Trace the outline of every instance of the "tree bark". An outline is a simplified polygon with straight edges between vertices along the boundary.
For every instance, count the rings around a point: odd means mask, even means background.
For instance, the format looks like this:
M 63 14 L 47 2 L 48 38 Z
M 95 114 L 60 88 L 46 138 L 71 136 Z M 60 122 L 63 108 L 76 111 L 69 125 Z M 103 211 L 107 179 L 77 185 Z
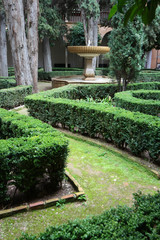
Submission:
M 88 44 L 88 37 L 87 24 L 84 10 L 82 8 L 81 11 L 83 25 L 85 38 L 85 43 L 87 47 Z
M 43 60 L 44 64 L 44 71 L 47 72 L 51 72 L 52 70 L 52 66 L 51 51 L 50 47 L 49 38 L 47 37 L 45 37 L 43 41 L 43 56 L 44 62 Z
M 37 0 L 27 0 L 27 38 L 29 58 L 30 66 L 33 82 L 33 88 L 34 92 L 38 92 L 38 88 L 37 84 L 38 80 L 38 25 L 39 7 L 39 1 Z
M 93 22 L 93 44 L 94 46 L 98 46 L 98 23 L 99 19 L 94 19 Z M 95 70 L 96 69 L 97 57 L 94 57 L 92 63 L 93 69 Z
M 12 55 L 15 71 L 15 75 L 17 83 L 17 85 L 32 85 L 33 81 L 30 68 L 28 52 L 26 35 L 25 32 L 25 27 L 24 14 L 23 1 L 21 0 L 3 0 L 5 10 L 6 14 L 6 18 L 9 36 L 10 43 L 11 45 Z
M 0 76 L 8 76 L 8 69 L 7 52 L 7 47 L 6 32 L 5 15 L 2 13 L 0 13 Z
M 123 78 L 123 89 L 122 87 L 123 91 L 126 91 L 126 87 L 127 83 L 126 85 L 126 79 Z

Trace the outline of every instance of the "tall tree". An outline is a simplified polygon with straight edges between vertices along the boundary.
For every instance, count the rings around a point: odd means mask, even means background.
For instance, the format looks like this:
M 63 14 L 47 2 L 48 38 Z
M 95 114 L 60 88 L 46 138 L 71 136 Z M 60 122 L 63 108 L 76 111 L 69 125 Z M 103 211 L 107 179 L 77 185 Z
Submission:
M 15 70 L 15 74 L 17 85 L 33 85 L 34 92 L 38 91 L 37 85 L 38 59 L 38 22 L 39 0 L 28 0 L 24 1 L 20 0 L 2 0 L 4 5 L 6 16 L 7 25 L 9 38 L 11 47 L 13 62 Z M 27 22 L 24 13 L 24 3 L 25 7 L 27 20 Z
M 63 20 L 56 7 L 52 5 L 52 1 L 50 0 L 40 0 L 40 13 L 38 30 L 39 32 L 39 37 L 40 39 L 43 43 L 43 49 L 44 69 L 47 73 L 48 72 L 52 71 L 52 64 L 51 53 L 50 44 L 53 45 L 56 39 L 57 39 L 64 34 L 65 30 L 65 24 Z
M 8 76 L 8 69 L 7 52 L 7 44 L 6 33 L 6 29 L 5 16 L 4 9 L 2 3 L 2 1 L 0 0 L 0 76 Z
M 138 19 L 136 19 L 132 24 L 131 22 L 125 27 L 123 23 L 124 15 L 123 13 L 116 13 L 114 17 L 112 18 L 111 23 L 113 30 L 111 31 L 109 45 L 111 49 L 110 52 L 110 67 L 112 71 L 116 76 L 119 86 L 120 88 L 121 79 L 123 79 L 123 90 L 125 90 L 128 83 L 130 81 L 134 80 L 142 66 L 143 62 L 142 60 L 143 52 L 142 48 L 143 44 L 144 33 L 143 26 L 142 22 Z

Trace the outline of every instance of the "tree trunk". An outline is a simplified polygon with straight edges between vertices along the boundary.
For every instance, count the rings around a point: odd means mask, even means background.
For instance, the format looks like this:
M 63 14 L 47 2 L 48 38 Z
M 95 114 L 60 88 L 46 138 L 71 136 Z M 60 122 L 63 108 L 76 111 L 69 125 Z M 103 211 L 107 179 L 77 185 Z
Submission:
M 126 79 L 123 78 L 123 91 L 126 91 Z
M 84 10 L 82 8 L 81 11 L 83 25 L 85 38 L 85 43 L 87 47 L 88 42 L 88 38 L 87 25 L 85 14 Z
M 38 25 L 39 7 L 39 1 L 37 0 L 27 0 L 27 34 L 28 42 L 27 40 L 28 46 L 28 50 L 30 66 L 33 82 L 33 88 L 34 92 L 38 92 L 38 85 L 37 87 L 38 79 Z
M 87 28 L 88 35 L 88 39 L 87 46 L 94 46 L 94 30 L 93 32 L 94 28 L 94 20 L 92 16 L 90 19 L 87 19 L 87 26 L 88 30 Z
M 65 68 L 68 68 L 68 53 L 67 46 L 65 46 Z
M 2 13 L 0 13 L 0 76 L 8 76 L 8 69 L 7 52 L 7 47 L 6 32 L 5 15 Z
M 28 54 L 27 41 L 25 31 L 24 10 L 23 5 L 23 1 L 21 0 L 15 0 L 17 1 L 9 0 L 3 0 L 4 5 L 6 14 L 6 18 L 9 36 L 11 46 L 13 62 L 14 63 L 16 82 L 17 80 L 17 85 L 32 85 L 33 81 L 30 68 L 29 58 Z
M 43 41 L 43 56 L 44 62 L 43 60 L 44 64 L 44 71 L 47 72 L 51 72 L 52 70 L 52 66 L 51 51 L 50 47 L 49 38 L 47 37 L 45 37 Z
M 122 88 L 121 90 L 121 78 L 119 77 L 118 79 L 117 77 L 118 87 L 119 92 L 121 92 Z
M 94 19 L 93 22 L 93 44 L 94 46 L 98 46 L 98 23 L 99 19 Z M 95 57 L 94 56 L 92 63 L 92 65 L 95 72 L 96 66 L 97 58 Z

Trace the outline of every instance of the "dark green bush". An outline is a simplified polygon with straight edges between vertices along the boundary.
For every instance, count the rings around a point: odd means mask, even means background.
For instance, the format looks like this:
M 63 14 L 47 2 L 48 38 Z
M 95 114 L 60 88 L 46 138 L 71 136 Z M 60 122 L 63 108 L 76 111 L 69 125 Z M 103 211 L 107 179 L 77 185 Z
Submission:
M 82 75 L 83 75 L 83 69 L 73 68 L 54 68 L 53 67 L 52 72 L 44 72 L 44 70 L 43 69 L 39 69 L 38 74 L 38 79 L 41 80 L 46 80 L 51 81 L 51 80 L 53 77 L 64 76 Z M 107 75 L 108 73 L 108 69 L 106 68 L 97 68 L 95 72 L 96 75 Z
M 116 240 L 145 240 L 149 239 L 156 240 L 160 239 L 160 194 L 159 192 L 152 196 L 150 195 L 143 195 L 140 193 L 135 194 L 135 200 L 134 204 L 131 208 L 127 207 L 119 207 L 113 208 L 103 213 L 103 214 L 82 220 L 77 220 L 58 226 L 53 226 L 49 228 L 43 233 L 38 236 L 30 236 L 26 234 L 21 237 L 20 240 L 84 240 L 105 240 L 109 239 Z
M 66 71 L 67 70 L 63 71 L 65 70 L 61 71 L 60 70 L 49 72 L 39 71 L 38 74 L 38 78 L 39 80 L 43 80 L 52 81 L 50 80 L 54 77 L 67 76 L 77 75 L 81 75 L 83 74 L 83 70 L 82 69 L 80 70 L 72 70 L 68 71 L 70 70 Z
M 141 71 L 137 79 L 137 81 L 144 82 L 153 82 L 151 81 L 156 82 L 154 81 L 160 82 L 160 71 L 151 70 L 147 71 L 149 70 L 143 70 L 145 71 Z
M 1 89 L 0 92 L 0 107 L 3 108 L 10 109 L 18 106 L 23 104 L 24 102 L 24 98 L 28 95 L 32 94 L 32 86 L 17 86 L 17 87 L 5 89 Z
M 14 112 L 9 112 L 4 109 L 0 109 L 0 178 L 0 204 L 3 204 L 8 197 L 6 193 L 7 189 L 7 185 L 8 181 L 12 181 L 17 188 L 21 191 L 26 192 L 33 190 L 36 185 L 39 178 L 42 178 L 45 173 L 49 176 L 52 186 L 56 188 L 63 179 L 64 175 L 64 170 L 68 149 L 67 147 L 68 143 L 64 138 L 62 134 L 52 128 L 51 126 L 31 117 L 25 116 L 20 115 Z
M 158 116 L 159 113 L 160 115 L 160 91 L 158 90 L 138 90 L 136 91 L 128 91 L 124 92 L 116 93 L 114 99 L 117 107 L 121 107 L 127 110 L 134 111 L 134 112 L 137 111 L 147 114 Z
M 15 75 L 14 68 L 15 67 L 9 67 L 8 70 L 8 75 L 10 76 L 14 76 Z
M 69 86 L 63 87 L 59 89 L 52 90 L 26 97 L 25 103 L 28 108 L 31 115 L 44 121 L 50 123 L 54 126 L 62 125 L 62 127 L 69 129 L 72 131 L 77 131 L 82 134 L 88 135 L 92 137 L 96 137 L 100 135 L 107 141 L 113 142 L 113 143 L 122 148 L 129 147 L 134 154 L 139 155 L 145 151 L 148 151 L 151 159 L 157 161 L 160 153 L 160 123 L 159 118 L 137 112 L 132 112 L 105 104 L 99 104 L 88 102 L 73 100 L 71 99 L 76 99 L 85 98 L 91 95 L 93 98 L 106 96 L 111 90 L 112 94 L 116 91 L 117 86 L 113 85 L 110 86 L 106 84 L 104 85 L 91 85 Z M 148 85 L 154 87 L 160 84 L 153 84 Z M 139 85 L 137 83 L 134 87 Z M 148 84 L 144 84 L 146 88 L 147 85 Z
M 12 77 L 13 78 L 7 77 L 0 77 L 0 89 L 8 88 L 15 87 L 16 86 L 16 82 L 14 78 Z

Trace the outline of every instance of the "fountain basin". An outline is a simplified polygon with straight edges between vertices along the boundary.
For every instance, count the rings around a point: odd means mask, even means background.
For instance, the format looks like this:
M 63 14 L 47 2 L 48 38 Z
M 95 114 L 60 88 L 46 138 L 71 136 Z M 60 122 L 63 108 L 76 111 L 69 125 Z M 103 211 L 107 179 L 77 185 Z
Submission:
M 118 82 L 114 79 L 112 79 L 106 76 L 95 76 L 95 77 L 93 81 L 91 80 L 84 80 L 84 77 L 81 75 L 73 75 L 75 76 L 58 77 L 52 78 L 52 88 L 56 88 L 64 86 L 70 84 L 111 84 L 116 83 Z
M 110 48 L 109 47 L 101 46 L 68 46 L 68 50 L 69 52 L 78 54 L 80 57 L 84 57 L 85 59 L 84 76 L 84 80 L 90 81 L 94 81 L 95 79 L 95 74 L 94 70 L 92 66 L 92 62 L 93 58 L 105 53 L 109 52 Z

